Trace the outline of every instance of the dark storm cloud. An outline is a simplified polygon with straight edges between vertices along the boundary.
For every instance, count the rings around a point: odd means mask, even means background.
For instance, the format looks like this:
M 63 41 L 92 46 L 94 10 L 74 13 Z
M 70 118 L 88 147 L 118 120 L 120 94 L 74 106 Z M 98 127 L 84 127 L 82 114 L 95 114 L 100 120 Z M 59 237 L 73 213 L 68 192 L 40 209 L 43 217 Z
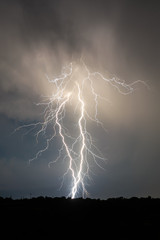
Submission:
M 25 169 L 24 163 L 20 164 L 25 153 L 24 147 L 19 156 L 15 153 L 19 151 L 17 144 L 12 145 L 13 138 L 7 137 L 12 129 L 18 125 L 17 120 L 21 121 L 36 120 L 40 112 L 33 103 L 38 101 L 41 95 L 51 92 L 45 80 L 45 74 L 54 75 L 59 73 L 63 64 L 79 58 L 83 55 L 86 61 L 92 69 L 104 72 L 108 71 L 115 74 L 129 82 L 139 79 L 147 82 L 150 86 L 150 91 L 141 86 L 132 96 L 120 96 L 113 99 L 113 108 L 106 114 L 106 106 L 102 105 L 103 115 L 109 134 L 104 135 L 101 131 L 96 135 L 96 130 L 93 131 L 97 137 L 99 133 L 99 147 L 109 159 L 105 167 L 107 172 L 95 169 L 96 176 L 91 187 L 92 195 L 103 197 L 111 195 L 143 195 L 152 194 L 160 197 L 159 188 L 159 143 L 160 127 L 159 94 L 160 86 L 159 82 L 160 74 L 159 66 L 160 62 L 160 32 L 159 28 L 160 12 L 158 1 L 129 1 L 125 0 L 119 1 L 112 0 L 108 1 L 102 0 L 97 1 L 49 0 L 18 1 L 1 0 L 0 15 L 0 28 L 1 32 L 0 45 L 0 113 L 6 117 L 9 121 L 1 121 L 1 126 L 5 140 L 1 139 L 1 189 L 9 189 L 10 182 L 5 179 L 10 177 L 15 184 L 10 188 L 15 190 L 17 184 L 23 176 L 29 174 L 33 177 L 34 173 Z M 26 181 L 23 186 L 29 189 L 31 183 Z M 42 181 L 38 182 L 35 188 L 40 188 Z M 47 170 L 44 169 L 43 176 L 47 176 Z M 55 172 L 53 179 L 58 179 Z M 17 177 L 17 171 L 22 173 Z M 9 155 L 7 151 L 13 154 L 13 156 Z M 43 167 L 39 167 L 43 173 Z M 21 138 L 19 133 L 17 139 Z M 27 136 L 29 142 L 31 137 Z M 48 181 L 53 181 L 50 177 Z M 19 189 L 24 187 L 17 186 Z
M 160 37 L 158 24 L 159 20 L 159 9 L 156 1 L 151 2 L 149 1 L 141 1 L 137 4 L 132 1 L 106 1 L 102 0 L 93 2 L 89 1 L 74 1 L 70 0 L 66 1 L 41 1 L 1 1 L 1 54 L 5 63 L 5 59 L 8 64 L 12 64 L 16 62 L 19 67 L 19 59 L 27 52 L 32 52 L 44 46 L 50 50 L 51 54 L 58 56 L 57 52 L 62 48 L 70 58 L 74 55 L 79 56 L 82 54 L 91 56 L 98 65 L 95 58 L 97 58 L 107 70 L 130 78 L 130 72 L 139 78 L 158 78 L 157 73 L 159 70 L 159 43 Z

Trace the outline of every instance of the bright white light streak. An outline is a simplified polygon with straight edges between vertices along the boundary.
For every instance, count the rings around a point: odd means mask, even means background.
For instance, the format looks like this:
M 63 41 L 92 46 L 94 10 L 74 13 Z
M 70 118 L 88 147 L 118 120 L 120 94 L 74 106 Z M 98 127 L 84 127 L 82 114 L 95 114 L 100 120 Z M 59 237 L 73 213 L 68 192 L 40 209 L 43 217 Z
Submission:
M 49 167 L 53 164 L 61 159 L 67 161 L 68 169 L 64 171 L 63 180 L 67 174 L 71 177 L 70 191 L 68 195 L 72 198 L 75 198 L 80 195 L 84 197 L 88 194 L 86 188 L 87 179 L 89 179 L 91 170 L 90 165 L 91 161 L 95 163 L 97 167 L 102 167 L 99 161 L 104 161 L 105 159 L 99 150 L 95 145 L 91 133 L 86 129 L 90 121 L 91 121 L 102 127 L 106 130 L 103 126 L 103 123 L 98 119 L 99 100 L 110 103 L 110 100 L 105 96 L 99 94 L 96 87 L 97 82 L 102 81 L 104 86 L 107 82 L 106 89 L 109 83 L 111 88 L 115 88 L 119 93 L 124 95 L 131 94 L 135 89 L 136 84 L 142 83 L 148 87 L 148 85 L 144 82 L 139 80 L 129 84 L 114 76 L 110 78 L 104 77 L 102 73 L 98 72 L 91 72 L 82 59 L 79 65 L 72 63 L 63 67 L 62 71 L 59 77 L 51 78 L 47 76 L 49 83 L 53 85 L 54 92 L 51 96 L 45 97 L 44 101 L 36 104 L 44 107 L 43 116 L 43 121 L 29 124 L 18 127 L 15 131 L 21 130 L 23 128 L 27 129 L 27 134 L 37 128 L 36 137 L 37 144 L 40 136 L 42 135 L 46 137 L 46 145 L 36 153 L 34 157 L 29 160 L 30 164 L 34 160 L 38 159 L 40 155 L 49 149 L 51 141 L 56 137 L 60 137 L 61 141 L 61 148 L 60 146 L 58 157 L 49 163 Z M 91 100 L 94 107 L 94 113 L 91 114 L 87 107 L 86 100 L 86 96 L 87 94 L 91 96 Z M 74 108 L 70 119 L 74 119 L 75 125 L 67 127 L 68 120 L 65 118 L 72 112 L 67 113 L 69 108 Z M 52 125 L 52 131 L 49 137 L 47 134 L 47 130 Z M 72 133 L 74 128 L 75 134 Z

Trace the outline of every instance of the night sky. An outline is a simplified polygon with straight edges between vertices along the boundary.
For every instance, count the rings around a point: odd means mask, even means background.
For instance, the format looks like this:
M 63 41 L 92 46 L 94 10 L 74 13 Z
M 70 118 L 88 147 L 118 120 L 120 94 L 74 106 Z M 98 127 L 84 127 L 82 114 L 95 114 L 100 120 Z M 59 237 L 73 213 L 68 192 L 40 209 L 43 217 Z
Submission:
M 63 65 L 79 59 L 83 56 L 87 65 L 94 71 L 100 71 L 104 75 L 108 73 L 114 74 L 128 83 L 138 80 L 146 82 L 149 88 L 142 84 L 137 84 L 135 91 L 131 95 L 123 96 L 117 93 L 110 94 L 112 105 L 102 104 L 99 113 L 107 130 L 107 134 L 100 128 L 91 127 L 97 145 L 107 160 L 102 165 L 103 169 L 93 165 L 91 179 L 87 183 L 87 189 L 91 198 L 126 197 L 144 197 L 149 196 L 160 197 L 160 96 L 160 6 L 159 1 L 101 0 L 22 0 L 0 0 L 0 7 L 0 128 L 0 195 L 4 197 L 10 196 L 17 198 L 35 196 L 67 196 L 69 189 L 69 177 L 67 177 L 61 189 L 62 176 L 64 172 L 65 162 L 61 161 L 48 169 L 48 162 L 56 158 L 60 139 L 56 138 L 47 151 L 29 165 L 28 160 L 34 156 L 40 147 L 44 147 L 43 138 L 37 146 L 35 139 L 34 132 L 26 133 L 25 129 L 12 134 L 17 127 L 33 122 L 37 122 L 40 118 L 42 109 L 34 104 L 40 101 L 42 95 L 47 95 L 50 89 L 45 75 L 55 76 L 59 74 Z

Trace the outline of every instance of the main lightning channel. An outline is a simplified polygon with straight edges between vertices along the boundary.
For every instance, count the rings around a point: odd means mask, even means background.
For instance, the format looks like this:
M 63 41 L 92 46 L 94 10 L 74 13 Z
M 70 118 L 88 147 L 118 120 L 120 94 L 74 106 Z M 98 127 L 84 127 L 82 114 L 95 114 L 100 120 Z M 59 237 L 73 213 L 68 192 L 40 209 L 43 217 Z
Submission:
M 74 183 L 74 185 L 72 189 L 72 198 L 75 198 L 76 193 L 78 188 L 78 184 L 81 182 L 84 189 L 84 185 L 83 180 L 81 174 L 82 174 L 82 170 L 84 161 L 84 154 L 85 144 L 86 146 L 85 141 L 85 136 L 82 124 L 82 122 L 84 119 L 84 106 L 85 106 L 84 102 L 81 97 L 81 93 L 79 84 L 76 81 L 76 84 L 78 88 L 78 98 L 81 108 L 81 113 L 80 117 L 78 121 L 79 130 L 80 132 L 81 140 L 82 144 L 81 142 L 80 157 L 80 164 L 79 169 L 76 180 Z

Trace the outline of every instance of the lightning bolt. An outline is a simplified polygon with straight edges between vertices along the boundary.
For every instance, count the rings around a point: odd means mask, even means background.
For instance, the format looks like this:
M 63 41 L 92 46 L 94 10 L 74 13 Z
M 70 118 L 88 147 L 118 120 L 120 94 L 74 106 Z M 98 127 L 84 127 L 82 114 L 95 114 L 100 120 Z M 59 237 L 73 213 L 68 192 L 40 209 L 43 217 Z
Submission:
M 117 90 L 121 94 L 125 95 L 130 94 L 135 90 L 135 86 L 139 83 L 142 83 L 148 87 L 146 83 L 140 80 L 134 82 L 129 84 L 121 80 L 114 75 L 110 78 L 105 77 L 99 72 L 91 72 L 82 59 L 81 59 L 79 64 L 71 63 L 68 65 L 63 67 L 60 76 L 54 78 L 50 78 L 46 75 L 49 83 L 53 85 L 54 93 L 50 96 L 46 96 L 44 101 L 36 104 L 44 107 L 43 116 L 43 120 L 38 122 L 25 125 L 18 127 L 15 132 L 23 128 L 26 128 L 26 134 L 36 129 L 37 129 L 35 137 L 38 144 L 40 135 L 45 136 L 46 140 L 46 144 L 44 148 L 40 149 L 29 162 L 30 163 L 35 160 L 49 148 L 51 142 L 54 138 L 59 136 L 61 140 L 61 148 L 60 146 L 58 157 L 52 161 L 49 162 L 49 167 L 56 162 L 62 159 L 68 163 L 68 167 L 63 176 L 62 186 L 66 175 L 71 175 L 71 192 L 67 195 L 73 198 L 77 197 L 80 192 L 83 197 L 88 195 L 86 188 L 87 179 L 89 179 L 91 170 L 90 166 L 90 162 L 94 162 L 98 166 L 102 168 L 101 163 L 100 165 L 99 160 L 106 161 L 102 154 L 96 146 L 90 132 L 87 129 L 88 124 L 92 121 L 106 130 L 98 117 L 98 109 L 100 100 L 110 103 L 109 99 L 99 93 L 96 87 L 97 82 L 101 81 L 105 84 Z M 75 125 L 70 128 L 66 126 L 66 118 L 68 115 L 68 108 L 73 109 L 72 114 L 72 118 L 74 119 Z M 87 105 L 87 96 L 89 93 L 94 107 L 93 113 L 90 112 Z M 72 128 L 74 128 L 76 134 L 71 133 Z M 51 126 L 51 135 L 47 133 Z
M 78 92 L 78 99 L 80 103 L 81 107 L 81 111 L 79 112 L 81 112 L 80 117 L 78 121 L 79 130 L 80 130 L 81 141 L 82 143 L 81 142 L 80 157 L 80 164 L 78 172 L 77 177 L 74 182 L 74 185 L 72 189 L 72 198 L 74 198 L 76 194 L 79 182 L 81 182 L 83 187 L 83 190 L 85 190 L 83 180 L 81 175 L 83 170 L 84 156 L 84 151 L 86 143 L 85 142 L 85 135 L 86 129 L 83 129 L 82 122 L 84 119 L 84 113 L 85 105 L 82 99 L 81 98 L 81 93 L 79 84 L 77 82 Z

